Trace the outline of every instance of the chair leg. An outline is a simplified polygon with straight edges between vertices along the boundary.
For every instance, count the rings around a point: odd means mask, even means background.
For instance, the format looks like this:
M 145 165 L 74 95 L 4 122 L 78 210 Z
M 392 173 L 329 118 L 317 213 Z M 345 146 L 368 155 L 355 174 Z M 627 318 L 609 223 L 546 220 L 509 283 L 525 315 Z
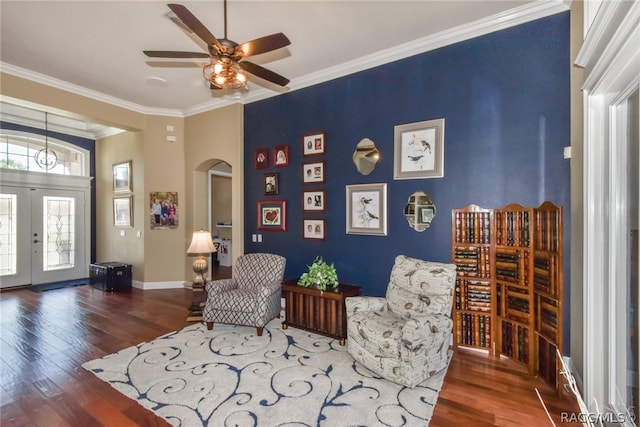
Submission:
M 263 327 L 259 327 L 255 328 L 257 329 L 257 336 L 262 336 L 263 332 Z
M 208 330 L 212 330 L 213 328 L 214 322 L 206 322 L 206 325 Z

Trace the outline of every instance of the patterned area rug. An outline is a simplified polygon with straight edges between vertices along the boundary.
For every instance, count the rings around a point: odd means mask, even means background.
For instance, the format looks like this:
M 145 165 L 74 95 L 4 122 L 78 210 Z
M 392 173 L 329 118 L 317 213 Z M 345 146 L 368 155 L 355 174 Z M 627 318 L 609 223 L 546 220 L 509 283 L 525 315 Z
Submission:
M 217 324 L 211 332 L 202 324 L 197 324 L 82 365 L 87 369 L 122 393 L 176 426 L 262 426 L 266 427 L 285 426 L 428 426 L 447 369 L 445 369 L 413 389 L 400 386 L 378 377 L 354 361 L 343 346 L 335 340 L 293 328 L 280 329 L 281 319 L 275 319 L 266 326 L 262 337 L 256 337 L 254 328 Z

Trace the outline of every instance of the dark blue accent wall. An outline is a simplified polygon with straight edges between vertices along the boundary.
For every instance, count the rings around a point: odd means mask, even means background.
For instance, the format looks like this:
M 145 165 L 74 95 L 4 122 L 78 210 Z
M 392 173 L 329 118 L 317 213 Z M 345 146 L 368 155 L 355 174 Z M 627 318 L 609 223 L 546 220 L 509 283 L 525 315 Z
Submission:
M 569 236 L 570 178 L 569 161 L 563 159 L 563 147 L 570 145 L 570 93 L 569 12 L 541 19 L 324 83 L 245 106 L 245 252 L 274 252 L 287 257 L 286 278 L 297 278 L 318 255 L 335 264 L 341 281 L 359 284 L 367 295 L 384 295 L 395 256 L 401 254 L 434 261 L 451 262 L 451 210 L 472 203 L 489 208 L 499 208 L 513 202 L 534 208 L 547 200 L 565 208 L 565 307 L 569 308 Z M 444 177 L 436 179 L 393 180 L 394 126 L 438 118 L 445 118 Z M 360 183 L 388 183 L 388 236 L 349 235 L 345 233 L 345 185 Z M 437 206 L 437 214 L 430 228 L 420 233 L 410 229 L 402 212 L 409 196 L 418 189 L 427 192 Z M 257 202 L 263 200 L 286 200 L 286 232 L 263 232 L 257 230 Z M 351 161 L 357 142 L 365 137 L 372 139 L 381 151 L 381 160 L 370 176 L 359 175 Z M 311 158 L 302 156 L 302 134 L 318 130 L 326 131 L 327 155 Z M 319 214 L 302 214 L 302 191 L 315 188 L 327 190 L 327 211 Z M 326 160 L 326 184 L 302 185 L 302 163 L 310 160 Z M 303 218 L 324 218 L 327 222 L 327 237 L 325 241 L 302 240 L 302 222 Z M 290 164 L 283 168 L 273 168 L 273 146 L 289 144 Z M 279 196 L 263 195 L 264 173 L 279 173 Z M 254 149 L 270 148 L 270 168 L 255 170 L 253 162 Z M 565 349 L 569 348 L 569 313 L 565 311 Z M 263 243 L 252 243 L 252 234 L 263 233 Z
M 95 140 L 74 136 L 52 131 L 0 121 L 0 129 L 12 130 L 31 133 L 41 135 L 48 135 L 48 137 L 60 140 L 88 151 L 90 156 L 89 171 L 89 175 L 95 179 Z M 91 233 L 92 237 L 91 242 L 91 262 L 96 261 L 96 190 L 95 183 L 92 179 L 91 186 Z

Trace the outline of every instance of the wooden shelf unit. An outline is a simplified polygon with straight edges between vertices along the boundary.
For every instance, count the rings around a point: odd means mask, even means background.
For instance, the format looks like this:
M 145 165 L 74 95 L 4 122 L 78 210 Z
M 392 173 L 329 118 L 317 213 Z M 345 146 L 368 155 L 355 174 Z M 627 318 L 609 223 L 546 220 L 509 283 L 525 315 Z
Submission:
M 562 208 L 545 201 L 539 208 L 528 208 L 513 203 L 499 209 L 488 209 L 475 205 L 452 210 L 452 261 L 457 267 L 454 306 L 454 345 L 484 349 L 492 356 L 504 355 L 525 366 L 532 373 L 540 376 L 559 392 L 561 386 L 560 369 L 555 350 L 562 351 L 562 304 L 563 270 Z
M 562 389 L 561 365 L 558 360 L 558 353 L 562 354 L 563 328 L 562 322 L 563 304 L 563 285 L 564 281 L 563 270 L 563 209 L 546 201 L 534 212 L 533 239 L 533 285 L 535 301 L 535 318 L 536 350 L 537 356 L 536 373 L 556 389 L 560 396 Z
M 503 208 L 494 210 L 496 233 L 495 260 L 495 282 L 497 297 L 496 313 L 499 324 L 498 348 L 499 352 L 526 366 L 531 373 L 535 372 L 534 364 L 535 360 L 534 354 L 533 293 L 531 286 L 533 282 L 531 261 L 532 261 L 531 229 L 533 210 L 516 204 L 510 204 Z
M 494 318 L 496 298 L 492 281 L 492 260 L 493 248 L 492 211 L 475 205 L 470 205 L 463 209 L 454 210 L 452 214 L 452 234 L 453 238 L 452 253 L 453 262 L 457 267 L 457 274 L 455 288 L 454 311 L 454 333 L 456 344 L 490 350 L 490 354 L 495 354 L 494 337 Z

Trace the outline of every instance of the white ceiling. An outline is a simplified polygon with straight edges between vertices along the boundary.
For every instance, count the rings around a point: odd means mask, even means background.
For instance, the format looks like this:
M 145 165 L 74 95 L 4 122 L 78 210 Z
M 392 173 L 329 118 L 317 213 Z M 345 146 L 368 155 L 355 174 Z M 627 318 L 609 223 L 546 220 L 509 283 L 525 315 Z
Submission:
M 162 15 L 170 11 L 164 1 L 21 1 L 1 0 L 0 5 L 0 66 L 3 71 L 145 113 L 185 116 L 235 102 L 221 91 L 209 91 L 195 60 L 153 60 L 143 55 L 142 50 L 176 50 L 198 52 L 204 49 L 201 42 Z M 291 40 L 291 45 L 277 51 L 252 57 L 253 61 L 292 80 L 286 89 L 279 89 L 252 81 L 249 91 L 239 101 L 245 103 L 294 90 L 523 22 L 567 10 L 562 0 L 508 0 L 486 1 L 475 0 L 413 1 L 316 1 L 228 0 L 228 38 L 240 43 L 281 31 Z M 217 37 L 224 37 L 222 0 L 181 2 Z

